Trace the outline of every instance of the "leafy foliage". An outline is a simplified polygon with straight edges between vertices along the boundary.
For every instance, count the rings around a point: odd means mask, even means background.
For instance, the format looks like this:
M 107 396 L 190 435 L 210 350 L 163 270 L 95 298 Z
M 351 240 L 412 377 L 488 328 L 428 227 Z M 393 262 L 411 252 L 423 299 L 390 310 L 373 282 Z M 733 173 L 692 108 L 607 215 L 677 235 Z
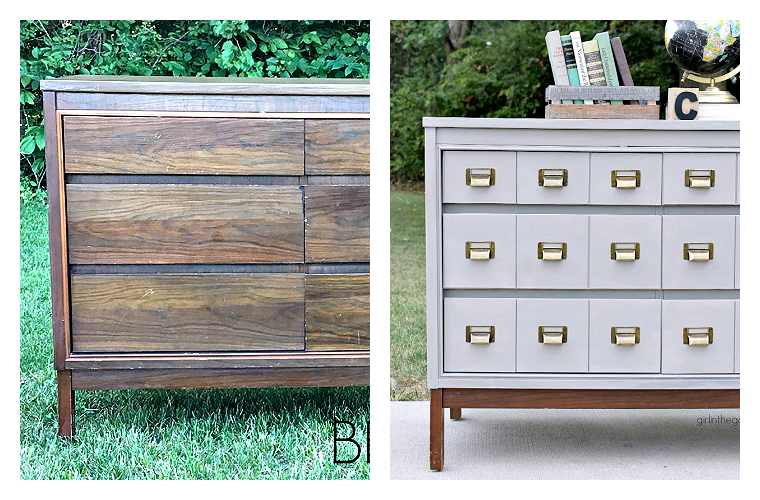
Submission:
M 20 100 L 21 108 L 20 131 L 21 177 L 27 187 L 43 187 L 45 174 L 42 98 L 38 83 L 41 79 L 81 74 L 238 77 L 368 78 L 370 69 L 370 44 L 369 23 L 365 21 L 120 21 L 20 21 Z
M 421 124 L 422 116 L 501 117 L 544 117 L 544 87 L 554 84 L 546 47 L 545 33 L 556 29 L 565 34 L 578 30 L 584 40 L 591 39 L 597 32 L 609 31 L 611 37 L 619 36 L 624 46 L 634 82 L 640 85 L 661 86 L 661 105 L 666 102 L 667 88 L 679 85 L 679 71 L 666 52 L 663 38 L 665 21 L 474 21 L 471 33 L 447 61 L 444 42 L 448 21 L 391 21 L 391 177 L 395 180 L 421 180 L 424 176 L 424 134 Z

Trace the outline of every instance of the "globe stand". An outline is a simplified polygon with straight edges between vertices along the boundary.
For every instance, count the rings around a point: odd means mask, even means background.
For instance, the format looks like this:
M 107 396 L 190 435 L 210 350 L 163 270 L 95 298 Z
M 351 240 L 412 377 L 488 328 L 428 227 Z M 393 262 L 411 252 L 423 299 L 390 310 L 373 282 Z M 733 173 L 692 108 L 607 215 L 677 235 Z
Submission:
M 724 75 L 717 77 L 700 77 L 685 71 L 681 80 L 682 84 L 687 78 L 700 83 L 706 83 L 710 85 L 704 90 L 700 90 L 699 95 L 699 103 L 734 104 L 738 103 L 737 99 L 727 91 L 720 90 L 714 84 L 724 81 L 736 75 L 741 70 L 739 65 L 734 70 Z

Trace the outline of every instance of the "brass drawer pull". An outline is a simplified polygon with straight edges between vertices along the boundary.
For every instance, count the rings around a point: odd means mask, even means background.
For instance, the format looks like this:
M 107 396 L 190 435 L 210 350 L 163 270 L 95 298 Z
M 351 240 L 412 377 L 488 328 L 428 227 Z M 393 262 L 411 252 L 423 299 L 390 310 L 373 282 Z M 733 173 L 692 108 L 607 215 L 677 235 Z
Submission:
M 467 241 L 465 246 L 466 258 L 472 260 L 487 260 L 495 258 L 495 244 L 493 241 L 487 242 L 475 242 Z
M 473 344 L 487 344 L 495 342 L 495 326 L 472 326 L 468 325 L 466 328 L 466 342 Z
M 466 185 L 474 187 L 487 187 L 495 185 L 495 168 L 466 168 Z
M 618 261 L 633 261 L 640 258 L 640 244 L 637 242 L 613 242 L 611 245 L 611 259 Z
M 683 256 L 684 260 L 693 261 L 708 261 L 713 259 L 713 243 L 684 243 L 683 250 Z
M 567 243 L 561 242 L 556 243 L 542 242 L 538 242 L 538 259 L 548 261 L 556 261 L 565 260 L 567 257 Z
M 539 169 L 538 174 L 538 185 L 544 187 L 562 187 L 568 185 L 568 173 L 567 169 Z
M 618 345 L 634 345 L 640 343 L 640 327 L 611 327 L 611 343 Z
M 685 187 L 694 188 L 707 188 L 714 187 L 715 183 L 715 170 L 685 170 Z
M 641 175 L 640 170 L 613 170 L 611 173 L 611 186 L 614 188 L 636 188 L 641 186 Z
M 692 327 L 690 328 L 683 328 L 683 343 L 690 346 L 698 346 L 713 344 L 713 327 Z
M 538 339 L 539 343 L 553 345 L 560 345 L 567 342 L 567 326 L 538 326 Z

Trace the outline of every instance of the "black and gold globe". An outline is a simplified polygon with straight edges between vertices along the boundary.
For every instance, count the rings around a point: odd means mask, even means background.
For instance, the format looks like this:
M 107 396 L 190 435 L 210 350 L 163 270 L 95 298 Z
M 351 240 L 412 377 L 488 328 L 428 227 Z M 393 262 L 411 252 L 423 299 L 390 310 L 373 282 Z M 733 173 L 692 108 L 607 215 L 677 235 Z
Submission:
M 668 53 L 680 68 L 690 73 L 705 77 L 717 74 L 729 68 L 739 58 L 740 36 L 740 22 L 736 20 L 670 20 L 666 22 L 665 33 L 665 42 Z

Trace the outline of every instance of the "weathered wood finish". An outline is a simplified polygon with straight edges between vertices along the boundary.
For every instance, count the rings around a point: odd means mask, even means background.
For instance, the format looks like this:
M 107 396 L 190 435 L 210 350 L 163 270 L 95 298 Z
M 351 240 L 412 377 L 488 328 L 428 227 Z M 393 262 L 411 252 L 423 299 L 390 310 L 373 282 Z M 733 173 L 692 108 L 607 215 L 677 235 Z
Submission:
M 298 186 L 248 186 L 117 184 L 69 184 L 67 190 L 69 260 L 73 264 L 127 264 L 303 262 L 303 213 L 301 192 Z
M 370 345 L 370 282 L 369 275 L 306 275 L 306 350 L 311 351 L 369 350 Z
M 370 252 L 370 207 L 369 186 L 307 186 L 303 189 L 305 193 L 306 243 L 305 257 L 307 262 L 369 262 Z
M 64 116 L 64 150 L 65 172 L 71 173 L 172 174 L 219 174 L 262 175 L 274 173 L 281 175 L 303 175 L 303 120 L 295 120 L 236 118 L 199 118 L 107 116 Z
M 58 414 L 58 435 L 64 438 L 72 438 L 75 431 L 75 408 L 74 391 L 72 385 L 72 370 L 59 370 L 57 373 Z
M 76 390 L 122 389 L 187 388 L 231 388 L 313 386 L 320 387 L 369 385 L 369 367 L 331 367 L 329 368 L 271 368 L 263 369 L 191 370 L 174 369 L 160 370 L 78 370 L 73 372 L 72 387 Z
M 297 274 L 246 275 L 228 274 L 200 274 L 196 275 L 76 275 L 71 277 L 72 347 L 74 352 L 158 352 L 304 350 L 304 276 Z
M 368 120 L 306 120 L 305 127 L 305 170 L 307 174 L 369 174 L 370 162 L 370 124 Z
M 550 104 L 545 107 L 545 117 L 548 119 L 636 119 L 659 120 L 659 105 L 597 105 Z

